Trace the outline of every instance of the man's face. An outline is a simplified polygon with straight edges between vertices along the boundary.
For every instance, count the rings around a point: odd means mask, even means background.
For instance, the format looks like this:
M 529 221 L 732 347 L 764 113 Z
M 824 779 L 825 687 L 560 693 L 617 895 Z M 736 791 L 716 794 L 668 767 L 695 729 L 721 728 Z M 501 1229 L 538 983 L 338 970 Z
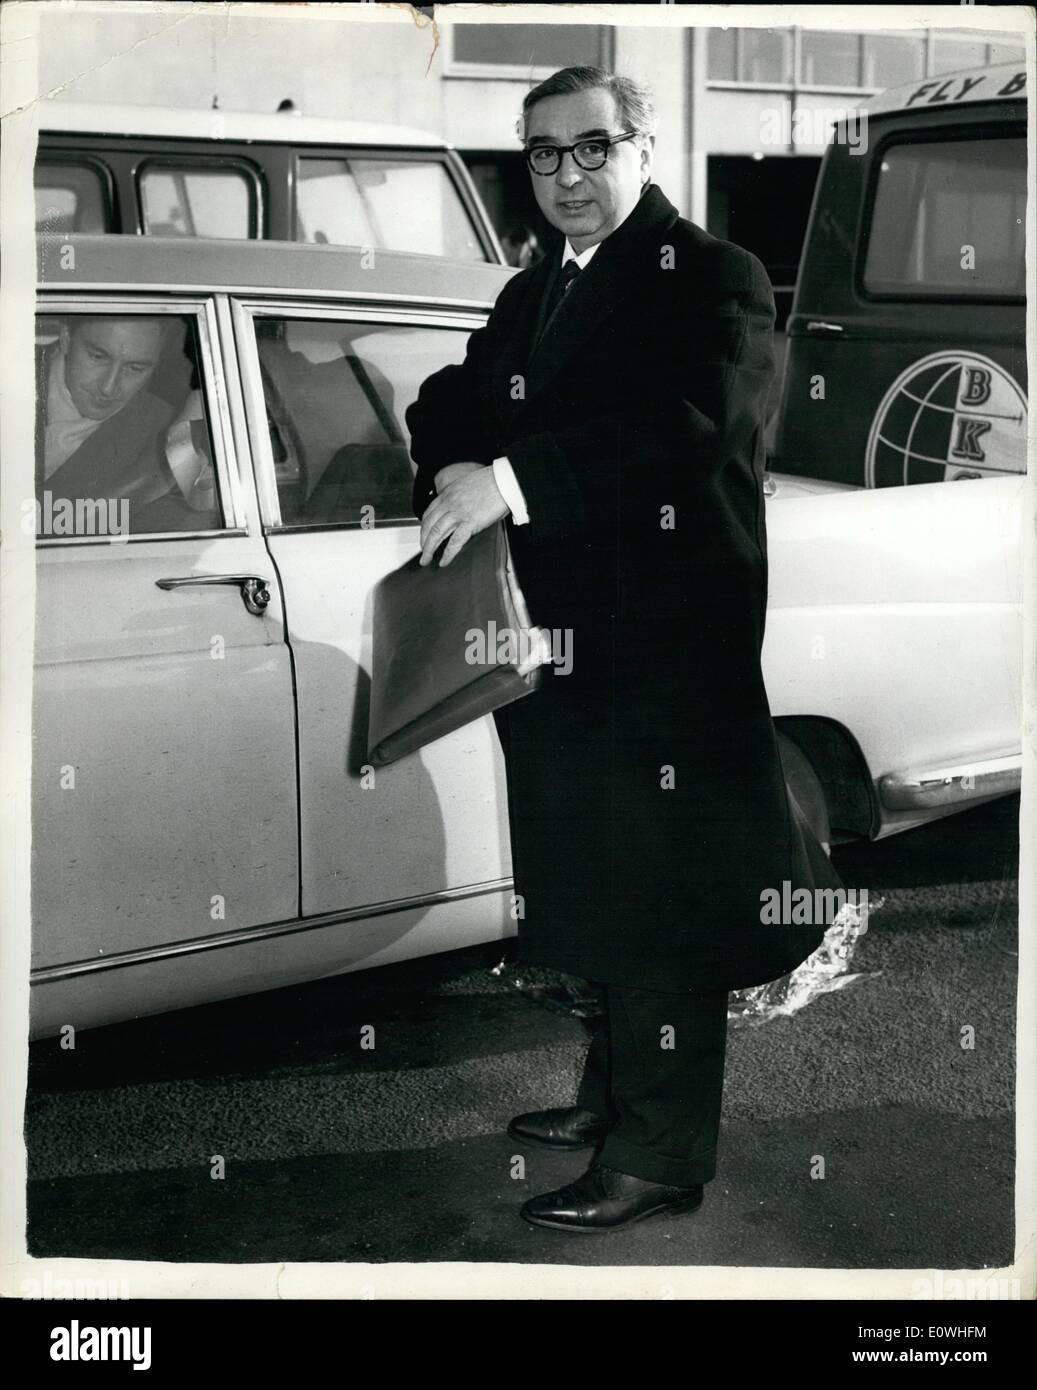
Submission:
M 60 347 L 65 359 L 65 382 L 76 408 L 84 417 L 94 420 L 105 420 L 119 411 L 144 387 L 157 366 L 162 346 L 162 330 L 159 320 L 144 318 L 118 319 L 88 318 L 61 325 Z
M 651 167 L 652 141 L 645 136 L 611 146 L 604 166 L 591 172 L 578 167 L 571 152 L 564 155 L 555 175 L 531 174 L 534 193 L 542 213 L 551 224 L 565 233 L 577 254 L 604 239 L 621 224 L 636 205 Z M 526 145 L 548 143 L 563 146 L 597 136 L 612 136 L 622 133 L 615 98 L 601 87 L 578 92 L 544 98 L 536 103 L 526 116 Z

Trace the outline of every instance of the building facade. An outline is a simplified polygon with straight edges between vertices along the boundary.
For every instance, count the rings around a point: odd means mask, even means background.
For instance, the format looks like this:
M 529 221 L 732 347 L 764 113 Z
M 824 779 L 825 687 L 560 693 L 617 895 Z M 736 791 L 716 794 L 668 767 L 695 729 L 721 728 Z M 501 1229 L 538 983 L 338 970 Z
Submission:
M 881 88 L 969 67 L 1022 58 L 1016 36 L 967 30 L 851 31 L 843 29 L 467 23 L 386 23 L 375 14 L 352 23 L 337 6 L 285 7 L 282 16 L 228 11 L 184 15 L 171 34 L 167 16 L 116 4 L 101 12 L 56 4 L 40 20 L 40 88 L 72 100 L 273 111 L 286 99 L 307 115 L 418 126 L 440 134 L 461 150 L 502 237 L 512 228 L 544 229 L 520 150 L 516 119 L 528 88 L 559 67 L 577 63 L 607 66 L 650 84 L 660 117 L 654 176 L 683 215 L 753 250 L 769 269 L 782 313 L 788 307 L 817 171 L 833 117 Z

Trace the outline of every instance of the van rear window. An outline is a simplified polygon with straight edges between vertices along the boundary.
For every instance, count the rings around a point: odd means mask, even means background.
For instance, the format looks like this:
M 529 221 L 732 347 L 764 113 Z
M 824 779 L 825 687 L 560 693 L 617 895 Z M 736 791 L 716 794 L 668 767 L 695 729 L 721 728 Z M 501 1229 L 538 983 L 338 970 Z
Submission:
M 892 144 L 881 152 L 864 271 L 864 288 L 868 293 L 903 298 L 935 299 L 964 296 L 980 299 L 1024 295 L 1025 275 L 1026 154 L 1024 137 L 989 137 Z

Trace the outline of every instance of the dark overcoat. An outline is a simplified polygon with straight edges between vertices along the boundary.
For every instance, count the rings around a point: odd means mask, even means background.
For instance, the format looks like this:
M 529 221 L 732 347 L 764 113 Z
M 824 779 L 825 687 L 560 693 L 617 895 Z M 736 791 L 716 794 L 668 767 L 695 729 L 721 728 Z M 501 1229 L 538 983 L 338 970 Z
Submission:
M 787 794 L 760 664 L 767 596 L 763 425 L 773 369 L 773 294 L 759 260 L 680 217 L 658 187 L 649 184 L 628 218 L 603 241 L 534 348 L 560 249 L 507 282 L 485 327 L 471 335 L 465 360 L 429 377 L 407 414 L 417 472 L 413 501 L 419 517 L 433 497 L 435 472 L 451 462 L 509 458 L 528 505 L 529 524 L 507 522 L 514 563 L 534 624 L 570 632 L 572 673 L 547 669 L 539 689 L 495 715 L 505 757 L 521 958 L 602 982 L 661 990 L 740 988 L 780 977 L 816 949 L 833 914 L 830 894 L 809 921 L 764 921 L 763 895 L 843 885 Z

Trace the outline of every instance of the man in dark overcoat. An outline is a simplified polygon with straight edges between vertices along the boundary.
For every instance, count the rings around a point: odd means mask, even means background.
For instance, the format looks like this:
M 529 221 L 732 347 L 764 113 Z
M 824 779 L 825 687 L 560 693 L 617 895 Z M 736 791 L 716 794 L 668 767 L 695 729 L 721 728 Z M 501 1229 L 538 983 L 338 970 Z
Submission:
M 601 987 L 607 1024 L 591 1043 L 576 1105 L 518 1116 L 508 1131 L 516 1138 L 562 1149 L 598 1146 L 592 1166 L 578 1181 L 525 1203 L 525 1219 L 560 1230 L 608 1230 L 656 1212 L 694 1210 L 714 1173 L 724 1066 L 728 991 L 776 979 L 815 950 L 834 915 L 830 893 L 821 911 L 775 922 L 760 908 L 765 895 L 843 886 L 787 792 L 760 666 L 767 593 L 763 428 L 772 368 L 773 295 L 757 258 L 680 217 L 650 176 L 655 130 L 648 94 L 630 80 L 589 67 L 558 72 L 525 97 L 523 138 L 534 192 L 547 221 L 565 235 L 540 263 L 508 280 L 485 327 L 471 336 L 465 361 L 429 377 L 407 415 L 417 469 L 413 502 L 422 522 L 422 563 L 449 563 L 471 536 L 505 517 L 514 564 L 534 625 L 569 633 L 572 672 L 548 669 L 537 691 L 496 714 L 506 767 L 521 959 L 581 976 Z

